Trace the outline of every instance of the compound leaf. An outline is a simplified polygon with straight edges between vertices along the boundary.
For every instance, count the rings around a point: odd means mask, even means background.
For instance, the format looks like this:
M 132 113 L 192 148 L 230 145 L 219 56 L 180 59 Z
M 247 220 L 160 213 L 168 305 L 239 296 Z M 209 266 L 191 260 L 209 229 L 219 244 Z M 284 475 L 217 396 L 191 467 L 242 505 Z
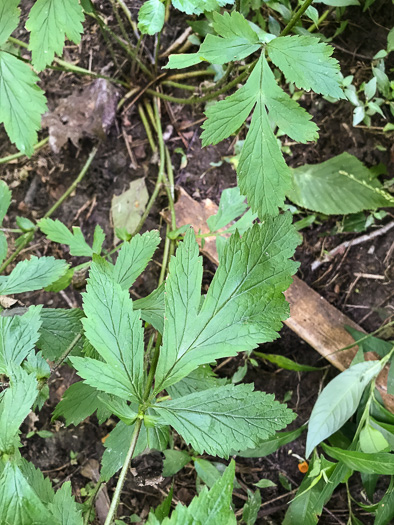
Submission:
M 306 446 L 306 457 L 308 457 L 315 447 L 342 427 L 347 420 L 353 415 L 357 408 L 364 390 L 370 381 L 380 372 L 381 366 L 379 361 L 369 361 L 356 364 L 338 375 L 326 386 L 318 398 L 312 411 L 309 422 Z
M 218 378 L 214 373 L 209 365 L 202 365 L 192 372 L 186 377 L 169 387 L 168 388 L 168 392 L 173 400 L 193 393 L 206 390 L 226 384 L 228 380 L 225 378 Z
M 42 306 L 31 306 L 24 315 L 4 316 L 0 316 L 0 373 L 7 374 L 13 366 L 19 366 L 26 357 L 34 348 L 39 336 L 39 330 L 41 326 L 40 314 Z
M 38 87 L 36 83 L 39 79 L 30 66 L 12 55 L 4 51 L 0 51 L 0 100 L 2 101 L 0 107 L 0 123 L 3 123 L 6 131 L 10 139 L 21 152 L 29 156 L 34 152 L 33 146 L 37 141 L 37 131 L 41 126 L 41 116 L 47 109 L 45 96 L 43 91 Z
M 384 190 L 377 178 L 373 176 L 368 168 L 354 156 L 345 152 L 322 163 L 311 165 L 304 165 L 292 170 L 293 176 L 293 187 L 287 194 L 288 198 L 297 205 L 315 211 L 326 214 L 345 214 L 356 213 L 363 210 L 383 207 L 394 206 L 394 197 Z
M 289 260 L 300 239 L 291 226 L 291 215 L 285 214 L 278 217 L 267 218 L 262 225 L 256 224 L 246 232 L 241 239 L 237 233 L 232 236 L 224 247 L 219 267 L 201 307 L 201 286 L 202 264 L 193 232 L 189 230 L 171 262 L 166 287 L 163 343 L 156 372 L 155 391 L 159 391 L 181 380 L 200 365 L 210 363 L 217 359 L 253 349 L 258 343 L 275 340 L 284 320 L 288 315 L 288 306 L 282 293 L 291 283 L 291 276 L 296 270 L 297 264 Z
M 138 16 L 138 27 L 142 34 L 146 34 L 153 35 L 159 32 L 162 28 L 164 23 L 165 15 L 165 8 L 164 3 L 159 0 L 147 0 L 142 6 L 139 11 Z
M 82 358 L 72 358 L 72 362 L 77 366 L 80 375 L 92 386 L 108 393 L 136 400 L 142 399 L 143 381 L 143 361 L 144 353 L 143 330 L 140 318 L 139 312 L 133 311 L 133 304 L 127 290 L 122 290 L 121 286 L 108 276 L 106 262 L 95 256 L 93 261 L 87 286 L 87 292 L 83 294 L 85 317 L 82 321 L 86 337 L 106 363 L 94 359 Z
M 253 385 L 243 384 L 238 386 L 228 385 L 199 392 L 175 400 L 167 401 L 157 404 L 153 407 L 159 416 L 161 424 L 169 424 L 199 453 L 206 453 L 227 458 L 232 450 L 257 446 L 261 440 L 266 439 L 276 431 L 282 429 L 294 419 L 294 414 L 285 406 L 274 400 L 275 396 L 253 391 Z
M 54 60 L 55 53 L 61 56 L 66 36 L 76 44 L 80 42 L 81 34 L 83 30 L 82 23 L 84 17 L 82 8 L 78 0 L 37 0 L 30 11 L 29 17 L 26 23 L 26 29 L 31 32 L 29 44 L 29 50 L 32 51 L 32 60 L 34 67 L 37 71 L 41 71 Z
M 77 335 L 82 333 L 83 329 L 81 321 L 84 313 L 79 308 L 69 309 L 60 309 L 44 308 L 41 312 L 41 319 L 42 323 L 40 331 L 40 337 L 37 343 L 37 347 L 42 351 L 45 358 L 54 361 L 62 355 L 73 341 Z M 82 350 L 82 340 L 75 345 L 75 352 Z
M 306 90 L 312 90 L 317 93 L 339 99 L 346 98 L 340 86 L 339 64 L 336 59 L 332 58 L 333 47 L 319 41 L 314 36 L 295 36 L 279 37 L 271 41 L 266 45 L 268 54 L 274 64 L 282 70 L 288 82 L 294 82 L 297 87 Z
M 0 276 L 0 294 L 6 295 L 38 290 L 43 288 L 49 285 L 61 277 L 67 270 L 68 266 L 66 262 L 62 260 L 57 260 L 53 257 L 42 257 L 38 258 L 33 255 L 30 259 L 19 262 L 8 276 Z
M 12 453 L 17 443 L 16 439 L 19 431 L 19 427 L 30 412 L 38 393 L 37 386 L 37 382 L 34 374 L 29 374 L 20 367 L 15 367 L 9 372 L 10 376 L 10 384 L 0 401 L 0 451 L 7 453 Z M 1 519 L 0 523 L 4 523 Z
M 129 289 L 151 260 L 156 249 L 160 242 L 160 236 L 158 230 L 152 230 L 141 235 L 139 234 L 134 236 L 131 241 L 123 244 L 115 264 L 113 275 L 115 281 L 119 283 L 122 289 Z
M 241 13 L 237 11 L 232 11 L 230 15 L 227 11 L 222 15 L 215 12 L 213 15 L 213 28 L 219 36 L 210 34 L 207 35 L 204 41 L 201 45 L 198 54 L 206 60 L 213 64 L 222 64 L 237 60 L 241 60 L 258 50 L 261 46 L 258 36 Z
M 57 419 L 60 417 L 64 417 L 67 426 L 72 424 L 76 426 L 96 411 L 104 412 L 104 416 L 99 419 L 105 419 L 110 416 L 110 412 L 104 406 L 102 401 L 100 401 L 99 396 L 103 398 L 103 394 L 94 388 L 83 382 L 79 380 L 79 382 L 72 384 L 65 392 L 62 399 L 55 408 L 52 419 Z
M 66 481 L 56 493 L 51 504 L 48 506 L 57 522 L 62 525 L 83 525 L 83 522 L 81 510 L 79 510 L 71 492 L 71 485 L 70 481 Z
M 4 44 L 8 38 L 17 26 L 19 21 L 20 10 L 18 7 L 20 0 L 3 0 L 0 6 L 0 46 Z
M 40 229 L 47 237 L 51 241 L 67 245 L 70 247 L 70 254 L 76 256 L 83 256 L 92 257 L 93 253 L 93 249 L 87 244 L 83 235 L 79 227 L 74 227 L 72 232 L 60 221 L 58 219 L 54 220 L 49 218 L 45 218 L 40 220 L 38 224 Z
M 47 525 L 53 522 L 53 517 L 26 480 L 16 463 L 8 461 L 0 478 L 0 523 L 6 525 L 12 525 L 16 524 L 21 525 Z

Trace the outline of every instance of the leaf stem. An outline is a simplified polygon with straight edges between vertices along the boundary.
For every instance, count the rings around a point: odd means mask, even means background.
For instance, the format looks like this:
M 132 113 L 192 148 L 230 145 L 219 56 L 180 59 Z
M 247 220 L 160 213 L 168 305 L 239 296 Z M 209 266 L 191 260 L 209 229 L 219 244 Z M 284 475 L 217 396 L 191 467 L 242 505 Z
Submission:
M 82 337 L 82 333 L 78 333 L 68 347 L 58 359 L 55 364 L 51 372 L 52 373 L 56 372 L 67 358 L 78 343 Z
M 280 34 L 279 36 L 287 36 L 296 24 L 307 9 L 312 4 L 313 0 L 305 0 L 302 6 L 296 11 L 291 19 Z
M 130 446 L 121 471 L 111 503 L 109 511 L 105 521 L 104 525 L 110 525 L 113 523 L 120 500 L 121 492 L 123 488 L 126 478 L 130 463 L 133 457 L 144 418 L 137 418 L 132 436 Z
M 66 191 L 50 209 L 46 212 L 43 218 L 47 218 L 51 216 L 64 201 L 65 201 L 78 185 L 86 174 L 99 148 L 94 147 L 91 152 L 82 169 L 77 177 L 74 181 Z M 33 239 L 34 235 L 38 230 L 38 225 L 36 225 L 34 229 L 30 232 L 26 236 L 22 243 L 18 247 L 12 255 L 1 265 L 0 270 L 0 275 L 6 269 L 11 262 L 15 260 L 15 259 L 28 243 Z
M 84 517 L 83 525 L 88 525 L 89 523 L 91 513 L 93 504 L 103 483 L 104 482 L 100 479 L 96 484 L 93 491 L 87 500 L 87 501 L 83 504 L 88 506 L 88 509 Z
M 19 151 L 19 152 L 12 154 L 2 158 L 0 158 L 0 164 L 2 164 L 7 163 L 11 161 L 25 156 L 25 154 L 24 153 Z M 42 140 L 33 146 L 34 152 L 35 153 L 41 148 L 48 143 L 49 139 L 49 137 L 47 137 Z

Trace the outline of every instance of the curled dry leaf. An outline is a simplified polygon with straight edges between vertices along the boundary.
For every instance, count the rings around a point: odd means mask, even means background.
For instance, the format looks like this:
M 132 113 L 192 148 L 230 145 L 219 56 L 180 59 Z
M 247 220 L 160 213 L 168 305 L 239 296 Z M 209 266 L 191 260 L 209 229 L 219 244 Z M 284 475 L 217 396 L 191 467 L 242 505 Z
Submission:
M 75 146 L 78 146 L 79 140 L 84 137 L 95 137 L 103 139 L 109 131 L 114 122 L 116 114 L 116 107 L 118 96 L 116 89 L 105 79 L 97 79 L 90 84 L 81 91 L 78 90 L 66 98 L 61 100 L 58 106 L 51 112 L 44 115 L 42 121 L 42 125 L 49 128 L 49 142 L 52 149 L 55 153 L 59 153 L 60 150 L 67 142 L 69 138 Z

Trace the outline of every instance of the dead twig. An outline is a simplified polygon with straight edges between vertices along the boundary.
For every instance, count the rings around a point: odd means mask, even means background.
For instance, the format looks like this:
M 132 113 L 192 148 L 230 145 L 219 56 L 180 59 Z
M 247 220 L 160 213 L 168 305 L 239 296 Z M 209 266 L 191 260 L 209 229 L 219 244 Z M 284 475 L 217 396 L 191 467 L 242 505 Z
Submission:
M 323 264 L 330 261 L 334 257 L 339 253 L 343 253 L 346 249 L 363 243 L 385 234 L 394 227 L 394 221 L 391 221 L 383 227 L 368 234 L 363 235 L 357 238 L 350 241 L 346 241 L 342 243 L 332 250 L 326 254 L 322 260 L 318 260 L 313 262 L 311 266 L 312 271 L 316 270 L 319 267 Z

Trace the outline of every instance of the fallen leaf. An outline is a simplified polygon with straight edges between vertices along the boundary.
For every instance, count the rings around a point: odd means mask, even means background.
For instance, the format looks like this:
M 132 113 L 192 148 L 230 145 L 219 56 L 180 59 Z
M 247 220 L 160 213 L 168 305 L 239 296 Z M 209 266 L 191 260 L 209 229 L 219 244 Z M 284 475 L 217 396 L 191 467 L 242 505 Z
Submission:
M 112 197 L 111 210 L 112 220 L 115 231 L 118 229 L 125 229 L 129 234 L 133 234 L 146 208 L 149 197 L 144 178 L 140 178 L 131 182 L 129 189 L 120 195 Z

